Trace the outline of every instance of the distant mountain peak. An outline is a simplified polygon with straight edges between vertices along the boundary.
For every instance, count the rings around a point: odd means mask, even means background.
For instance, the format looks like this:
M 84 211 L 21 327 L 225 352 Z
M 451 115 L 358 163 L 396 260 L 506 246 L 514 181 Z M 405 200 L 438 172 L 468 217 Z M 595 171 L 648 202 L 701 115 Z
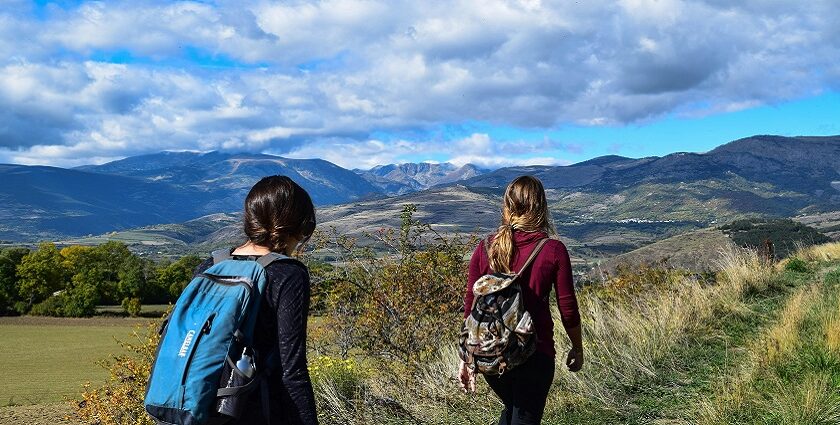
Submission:
M 420 162 L 418 163 L 407 163 L 380 165 L 367 170 L 353 170 L 358 174 L 380 188 L 386 193 L 392 195 L 398 195 L 429 188 L 437 185 L 446 184 L 474 177 L 488 172 L 472 164 L 467 164 L 460 166 L 447 162 L 440 163 L 430 162 Z

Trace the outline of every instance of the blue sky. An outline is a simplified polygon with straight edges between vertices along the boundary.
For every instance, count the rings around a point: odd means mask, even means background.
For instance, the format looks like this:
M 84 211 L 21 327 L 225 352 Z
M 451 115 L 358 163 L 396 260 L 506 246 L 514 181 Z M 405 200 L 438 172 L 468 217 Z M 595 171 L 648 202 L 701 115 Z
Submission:
M 215 150 L 263 152 L 299 158 L 320 157 L 352 169 L 407 161 L 448 161 L 494 167 L 521 164 L 567 164 L 609 154 L 639 157 L 682 151 L 704 152 L 732 140 L 757 134 L 802 135 L 840 135 L 840 3 L 830 0 L 809 2 L 633 0 L 592 2 L 520 0 L 454 1 L 449 2 L 329 0 L 315 2 L 235 1 L 8 1 L 0 4 L 0 162 L 74 166 L 164 150 Z

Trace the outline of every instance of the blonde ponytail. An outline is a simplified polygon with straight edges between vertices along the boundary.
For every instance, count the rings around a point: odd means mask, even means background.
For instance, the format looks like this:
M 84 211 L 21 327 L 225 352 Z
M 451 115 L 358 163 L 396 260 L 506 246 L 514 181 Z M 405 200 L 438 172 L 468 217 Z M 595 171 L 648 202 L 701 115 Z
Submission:
M 513 238 L 514 230 L 527 232 L 544 231 L 550 235 L 556 234 L 551 220 L 544 189 L 540 180 L 532 176 L 520 176 L 512 181 L 507 187 L 504 195 L 502 211 L 502 220 L 495 237 L 489 247 L 489 261 L 491 269 L 496 272 L 511 273 L 510 266 L 515 253 L 515 246 Z

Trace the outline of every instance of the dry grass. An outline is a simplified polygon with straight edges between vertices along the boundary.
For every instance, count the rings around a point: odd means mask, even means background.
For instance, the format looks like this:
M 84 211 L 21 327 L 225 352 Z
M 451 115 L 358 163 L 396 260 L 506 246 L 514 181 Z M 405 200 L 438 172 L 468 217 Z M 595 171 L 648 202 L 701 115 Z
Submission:
M 655 376 L 689 331 L 698 329 L 717 312 L 743 308 L 742 299 L 747 292 L 767 289 L 775 272 L 750 251 L 732 248 L 721 253 L 720 264 L 722 270 L 715 285 L 705 285 L 689 276 L 678 279 L 669 289 L 644 292 L 617 301 L 614 297 L 600 297 L 596 291 L 582 293 L 579 298 L 582 316 L 587 365 L 580 373 L 567 372 L 559 360 L 555 378 L 557 390 L 551 394 L 552 409 L 559 409 L 586 400 L 602 410 L 620 412 L 627 408 L 622 400 L 621 389 Z M 432 362 L 417 372 L 411 381 L 402 386 L 375 380 L 365 384 L 374 398 L 396 401 L 411 413 L 404 418 L 409 424 L 412 416 L 429 418 L 431 411 L 447 415 L 429 422 L 436 423 L 474 422 L 479 418 L 493 418 L 501 407 L 480 381 L 478 396 L 459 396 L 455 377 L 458 361 L 452 342 L 446 340 Z M 359 410 L 348 410 L 346 402 L 326 387 L 320 391 L 322 401 L 329 404 L 330 423 L 367 423 L 358 416 Z M 561 345 L 559 359 L 567 348 L 568 341 L 556 317 L 557 329 L 556 341 Z
M 716 283 L 709 285 L 689 277 L 678 278 L 671 287 L 642 292 L 626 298 L 602 297 L 594 290 L 579 294 L 587 363 L 582 371 L 575 374 L 567 371 L 560 360 L 568 347 L 568 341 L 556 317 L 556 341 L 559 346 L 554 391 L 550 394 L 548 410 L 558 412 L 584 405 L 621 416 L 631 408 L 624 390 L 666 372 L 677 347 L 686 342 L 686 335 L 694 331 L 705 332 L 712 319 L 740 312 L 751 313 L 745 301 L 748 296 L 766 291 L 778 282 L 780 270 L 768 264 L 753 251 L 731 248 L 721 252 Z M 422 423 L 484 423 L 491 420 L 501 407 L 480 379 L 477 396 L 460 395 L 455 376 L 458 362 L 453 343 L 447 339 L 433 360 L 409 380 L 400 385 L 377 378 L 364 383 L 369 392 L 367 400 L 391 401 L 405 411 L 388 413 L 392 420 L 383 420 L 382 407 L 347 408 L 346 400 L 327 391 L 321 392 L 323 401 L 334 405 L 329 408 L 331 418 L 324 423 L 415 423 L 416 418 L 424 418 Z M 720 386 L 720 395 L 691 408 L 701 410 L 703 423 L 730 424 L 731 413 L 759 399 L 760 395 L 750 383 L 755 369 L 759 366 L 783 361 L 797 347 L 797 331 L 810 307 L 818 298 L 819 290 L 805 288 L 793 294 L 782 309 L 779 321 L 747 348 L 746 365 L 737 369 L 733 379 Z M 825 382 L 815 378 L 789 395 L 790 399 L 777 401 L 799 405 L 805 412 L 803 418 L 833 417 L 833 410 L 819 411 L 820 394 L 818 390 Z M 840 243 L 828 246 L 809 248 L 804 256 L 823 259 L 840 258 Z M 792 423 L 798 423 L 793 408 L 783 413 Z M 840 336 L 829 336 L 834 344 L 840 344 Z M 363 413 L 372 409 L 378 416 Z
M 834 317 L 829 317 L 825 325 L 825 339 L 827 348 L 833 352 L 840 355 L 840 310 L 835 312 Z
M 840 423 L 840 394 L 835 385 L 832 385 L 830 376 L 817 375 L 806 377 L 804 384 L 791 388 L 790 383 L 780 380 L 775 380 L 775 390 L 765 406 L 768 412 L 774 412 L 771 416 L 773 423 L 789 425 L 835 425 Z
M 790 298 L 780 316 L 779 320 L 766 334 L 752 352 L 753 356 L 752 363 L 764 365 L 780 361 L 794 350 L 796 344 L 799 340 L 799 326 L 806 313 L 819 294 L 817 287 L 812 286 L 798 291 Z
M 811 262 L 831 261 L 840 259 L 840 242 L 835 242 L 833 243 L 823 244 L 801 249 L 797 251 L 795 257 Z
M 615 387 L 632 385 L 640 380 L 657 376 L 657 366 L 664 363 L 672 354 L 676 345 L 681 343 L 687 332 L 698 329 L 717 312 L 730 312 L 744 309 L 742 301 L 744 293 L 766 289 L 774 273 L 754 252 L 731 247 L 721 252 L 719 263 L 721 270 L 716 285 L 706 286 L 691 278 L 684 278 L 676 282 L 669 290 L 644 293 L 620 303 L 612 303 L 593 294 L 579 298 L 584 324 L 584 336 L 588 365 L 581 373 L 573 374 L 563 370 L 562 363 L 558 364 L 557 379 L 562 386 L 591 400 L 595 400 L 606 410 L 621 411 L 625 406 L 618 400 Z M 560 327 L 555 338 L 567 350 L 567 340 Z

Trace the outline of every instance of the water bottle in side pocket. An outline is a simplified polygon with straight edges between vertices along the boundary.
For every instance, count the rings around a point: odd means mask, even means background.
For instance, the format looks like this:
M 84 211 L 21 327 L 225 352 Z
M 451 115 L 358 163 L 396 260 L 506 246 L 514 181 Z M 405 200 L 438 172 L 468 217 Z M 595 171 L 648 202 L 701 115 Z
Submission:
M 255 368 L 251 351 L 247 346 L 233 368 L 229 365 L 224 369 L 221 382 L 225 383 L 224 388 L 232 388 L 241 387 L 251 382 L 255 373 Z M 237 419 L 241 416 L 242 409 L 246 402 L 247 392 L 243 391 L 235 394 L 219 397 L 216 411 L 221 414 L 227 416 Z

